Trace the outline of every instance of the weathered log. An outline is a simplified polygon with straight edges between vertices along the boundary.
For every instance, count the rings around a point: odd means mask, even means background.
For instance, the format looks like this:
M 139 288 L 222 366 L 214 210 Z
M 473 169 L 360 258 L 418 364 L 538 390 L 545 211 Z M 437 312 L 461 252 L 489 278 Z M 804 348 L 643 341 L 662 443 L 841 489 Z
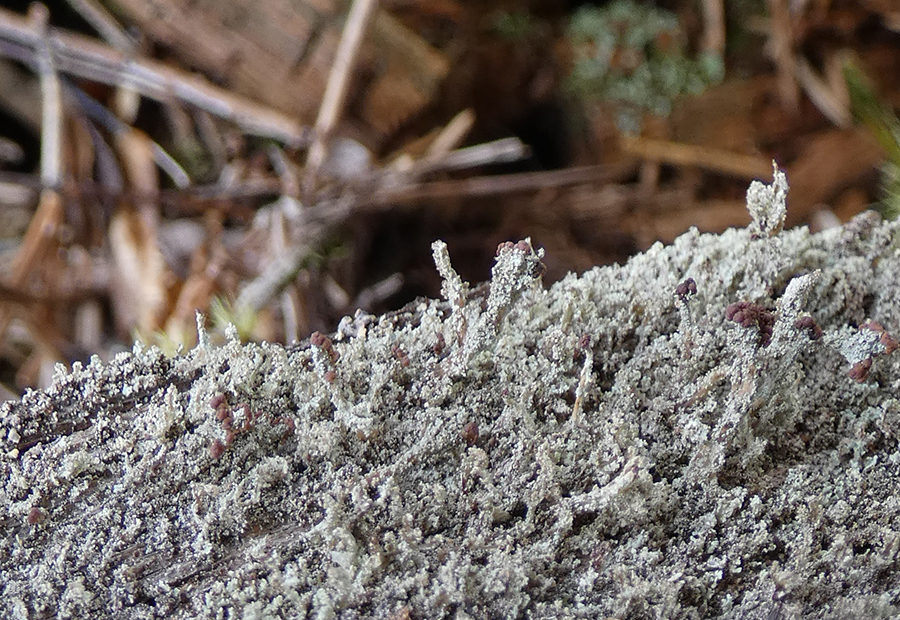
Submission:
M 539 256 L 527 242 L 501 245 L 490 286 L 472 291 L 453 272 L 443 246 L 434 248 L 447 302 L 424 301 L 391 316 L 347 318 L 331 339 L 319 334 L 300 347 L 207 343 L 174 360 L 145 348 L 60 375 L 52 387 L 0 408 L 0 616 L 84 618 L 474 618 L 826 618 L 895 616 L 898 612 L 900 531 L 900 372 L 891 335 L 900 332 L 898 223 L 878 223 L 869 213 L 838 229 L 814 235 L 762 218 L 753 229 L 706 236 L 693 231 L 617 266 L 598 268 L 541 289 Z M 784 199 L 757 186 L 753 199 Z

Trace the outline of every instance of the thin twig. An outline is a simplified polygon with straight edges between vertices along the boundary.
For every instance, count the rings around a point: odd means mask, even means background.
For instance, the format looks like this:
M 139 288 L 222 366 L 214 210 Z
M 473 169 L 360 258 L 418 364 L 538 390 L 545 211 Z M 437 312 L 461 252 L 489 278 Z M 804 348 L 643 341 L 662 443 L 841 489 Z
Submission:
M 750 179 L 764 178 L 771 175 L 771 160 L 761 156 L 747 155 L 730 151 L 702 146 L 640 137 L 628 136 L 623 134 L 620 139 L 620 145 L 626 152 L 652 161 L 685 166 L 695 166 L 727 175 Z
M 359 198 L 356 206 L 361 209 L 370 210 L 390 209 L 397 205 L 459 197 L 474 197 L 538 191 L 545 188 L 584 184 L 603 184 L 624 179 L 633 175 L 637 167 L 632 161 L 618 166 L 601 165 L 572 168 L 561 170 L 491 176 L 457 180 L 444 180 L 413 184 L 396 187 L 387 187 Z
M 75 86 L 67 83 L 67 91 L 76 101 L 81 110 L 92 120 L 98 123 L 111 133 L 117 135 L 129 132 L 132 128 L 113 114 L 102 105 Z M 184 189 L 191 185 L 190 177 L 180 164 L 160 145 L 151 139 L 151 147 L 155 162 L 160 168 L 173 182 L 179 188 Z
M 40 33 L 41 45 L 37 48 L 36 61 L 42 97 L 41 174 L 41 180 L 45 188 L 58 188 L 61 180 L 61 152 L 60 143 L 62 118 L 61 91 L 60 81 L 55 69 L 53 55 L 47 40 L 49 14 L 43 4 L 33 4 L 30 10 L 29 16 L 32 22 L 34 31 Z
M 471 130 L 475 122 L 475 113 L 470 107 L 457 114 L 444 128 L 443 128 L 427 150 L 426 157 L 440 157 L 447 154 L 460 145 Z
M 211 184 L 195 185 L 176 190 L 166 189 L 160 191 L 159 196 L 162 203 L 169 206 L 196 201 L 221 201 L 255 199 L 277 197 L 283 185 L 279 179 L 273 177 L 246 181 L 236 185 Z M 93 198 L 109 198 L 120 199 L 125 198 L 135 201 L 145 200 L 149 197 L 135 190 L 122 191 L 121 189 L 106 187 L 89 178 L 77 182 L 75 186 L 79 196 Z M 41 191 L 44 187 L 37 175 L 0 170 L 0 185 L 7 191 L 15 191 L 21 196 L 28 196 L 27 191 Z M 62 193 L 68 196 L 67 189 L 71 192 L 71 188 L 63 188 Z
M 505 138 L 499 140 L 463 148 L 435 156 L 428 156 L 414 163 L 404 174 L 414 178 L 440 171 L 467 169 L 490 164 L 515 162 L 528 156 L 530 151 L 526 145 L 517 138 Z
M 127 35 L 122 27 L 108 11 L 94 0 L 66 0 L 70 7 L 76 11 L 107 43 L 124 52 L 135 51 L 135 42 Z
M 38 72 L 42 98 L 41 159 L 40 165 L 42 189 L 37 210 L 31 220 L 21 245 L 12 263 L 9 282 L 14 287 L 21 287 L 55 238 L 57 230 L 62 220 L 62 203 L 58 191 L 62 178 L 61 141 L 62 119 L 61 89 L 46 35 L 49 15 L 45 5 L 35 3 L 31 7 L 29 13 L 29 23 L 36 40 L 44 43 L 36 49 L 36 67 Z M 0 336 L 6 333 L 10 317 L 8 311 L 3 307 L 0 311 Z
M 281 181 L 281 194 L 283 197 L 298 198 L 300 190 L 299 183 L 293 164 L 287 158 L 283 150 L 275 146 L 271 146 L 267 151 L 269 160 L 275 173 Z
M 395 273 L 386 278 L 360 291 L 351 304 L 351 308 L 371 309 L 377 304 L 382 302 L 400 291 L 404 282 L 404 276 L 400 273 Z
M 704 22 L 704 30 L 702 40 L 702 47 L 703 51 L 716 55 L 718 58 L 722 58 L 725 51 L 726 37 L 726 24 L 724 6 L 724 0 L 702 0 L 701 5 Z
M 797 113 L 799 109 L 799 89 L 795 77 L 795 73 L 793 49 L 792 18 L 786 0 L 768 0 L 770 16 L 770 28 L 769 53 L 776 65 L 778 77 L 778 88 L 782 103 L 789 112 Z
M 326 143 L 337 122 L 342 114 L 351 72 L 355 64 L 364 34 L 378 4 L 378 0 L 354 0 L 349 13 L 325 90 L 315 126 L 315 137 L 307 159 L 304 183 L 304 189 L 309 193 L 312 189 L 319 169 L 327 155 Z
M 46 37 L 34 31 L 27 20 L 8 10 L 0 9 L 0 54 L 32 66 L 36 63 L 36 51 L 44 45 L 49 46 L 57 71 L 104 84 L 130 86 L 142 95 L 167 104 L 174 97 L 234 123 L 250 134 L 273 138 L 296 147 L 308 145 L 310 132 L 295 120 L 270 108 L 240 97 L 215 86 L 196 76 L 155 61 L 133 59 L 106 45 L 89 38 L 57 29 L 50 29 Z
M 835 92 L 829 84 L 821 77 L 817 73 L 805 58 L 798 56 L 795 60 L 795 77 L 806 94 L 819 111 L 837 126 L 843 128 L 852 126 L 852 118 L 850 107 L 849 98 L 846 94 L 846 84 L 842 82 L 838 84 L 838 88 L 843 87 L 844 93 Z
M 590 166 L 553 171 L 492 176 L 473 179 L 421 182 L 414 179 L 427 173 L 464 167 L 464 163 L 475 167 L 498 162 L 496 155 L 503 156 L 500 161 L 512 161 L 514 153 L 523 154 L 515 143 L 502 140 L 451 152 L 448 157 L 426 162 L 421 168 L 414 167 L 405 173 L 381 173 L 358 184 L 355 208 L 383 207 L 426 199 L 437 199 L 461 196 L 478 196 L 535 191 L 545 188 L 588 183 L 603 183 L 620 180 L 633 174 L 637 166 L 629 162 L 617 167 L 603 166 Z M 176 206 L 181 203 L 254 199 L 284 195 L 284 182 L 276 177 L 242 182 L 238 185 L 207 184 L 190 186 L 182 190 L 161 190 L 159 198 L 164 205 Z M 126 197 L 132 200 L 140 200 L 144 198 L 139 192 L 129 191 L 118 193 L 85 180 L 78 183 L 78 192 L 83 196 L 117 198 Z M 32 175 L 0 170 L 0 182 L 13 187 L 41 190 L 43 185 Z

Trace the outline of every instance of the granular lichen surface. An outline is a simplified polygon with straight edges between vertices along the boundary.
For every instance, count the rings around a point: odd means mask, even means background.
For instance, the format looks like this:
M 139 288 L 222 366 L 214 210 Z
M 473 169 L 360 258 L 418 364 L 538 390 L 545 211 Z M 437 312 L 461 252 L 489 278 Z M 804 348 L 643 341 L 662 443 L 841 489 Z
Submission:
M 900 414 L 898 356 L 888 354 L 900 329 L 898 225 L 879 223 L 864 214 L 843 228 L 811 235 L 804 228 L 761 235 L 735 229 L 718 236 L 688 232 L 670 246 L 656 245 L 623 265 L 595 269 L 543 289 L 539 256 L 528 242 L 501 245 L 490 286 L 470 287 L 457 278 L 443 245 L 434 246 L 448 301 L 424 301 L 382 318 L 359 314 L 342 322 L 338 332 L 295 347 L 208 342 L 173 360 L 150 348 L 60 373 L 52 387 L 0 407 L 0 616 L 7 618 L 880 618 L 900 615 Z

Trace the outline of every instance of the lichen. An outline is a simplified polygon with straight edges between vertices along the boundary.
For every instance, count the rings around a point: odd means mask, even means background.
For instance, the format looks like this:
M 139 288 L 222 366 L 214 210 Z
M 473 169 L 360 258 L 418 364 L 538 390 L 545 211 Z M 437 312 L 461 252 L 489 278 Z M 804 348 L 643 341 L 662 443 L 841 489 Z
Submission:
M 761 225 L 762 236 L 741 229 L 708 236 L 691 230 L 667 247 L 658 244 L 625 264 L 599 268 L 540 288 L 540 255 L 526 242 L 501 246 L 489 287 L 469 287 L 455 276 L 446 253 L 436 250 L 447 301 L 419 301 L 400 312 L 344 320 L 338 334 L 290 348 L 230 341 L 216 348 L 207 339 L 186 355 L 169 360 L 153 347 L 72 369 L 49 388 L 0 407 L 0 616 L 82 618 L 796 618 L 895 617 L 900 611 L 900 370 L 890 336 L 900 333 L 898 223 L 860 224 L 818 234 Z M 728 307 L 751 303 L 771 316 L 769 339 L 761 341 L 759 319 L 727 320 Z M 866 359 L 866 373 L 851 376 Z
M 752 237 L 772 237 L 783 229 L 787 211 L 786 202 L 789 188 L 785 174 L 777 168 L 777 164 L 773 163 L 773 182 L 770 186 L 758 181 L 752 181 L 747 193 L 747 206 L 751 216 L 751 222 L 749 228 Z

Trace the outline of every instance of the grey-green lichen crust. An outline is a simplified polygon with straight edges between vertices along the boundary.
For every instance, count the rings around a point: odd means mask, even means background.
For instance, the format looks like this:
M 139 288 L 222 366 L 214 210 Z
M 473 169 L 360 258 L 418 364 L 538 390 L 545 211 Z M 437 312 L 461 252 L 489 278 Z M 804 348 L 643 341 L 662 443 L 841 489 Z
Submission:
M 688 232 L 669 247 L 657 245 L 622 266 L 601 267 L 541 289 L 538 257 L 527 242 L 501 246 L 489 293 L 458 281 L 440 244 L 434 250 L 450 302 L 426 301 L 393 315 L 346 320 L 332 340 L 290 349 L 272 345 L 207 344 L 173 360 L 147 348 L 59 376 L 52 387 L 0 408 L 0 616 L 7 618 L 755 618 L 877 618 L 900 614 L 900 369 L 871 330 L 857 328 L 872 319 L 888 333 L 900 334 L 898 225 L 875 223 L 867 214 L 842 228 L 811 236 L 804 228 L 761 235 L 733 229 L 719 236 Z M 775 315 L 770 342 L 763 346 L 758 328 L 726 320 L 726 307 L 738 301 L 758 303 Z M 873 360 L 864 377 L 847 376 L 860 355 Z M 820 339 L 800 320 L 810 315 L 825 333 Z M 674 294 L 690 277 L 697 293 Z

